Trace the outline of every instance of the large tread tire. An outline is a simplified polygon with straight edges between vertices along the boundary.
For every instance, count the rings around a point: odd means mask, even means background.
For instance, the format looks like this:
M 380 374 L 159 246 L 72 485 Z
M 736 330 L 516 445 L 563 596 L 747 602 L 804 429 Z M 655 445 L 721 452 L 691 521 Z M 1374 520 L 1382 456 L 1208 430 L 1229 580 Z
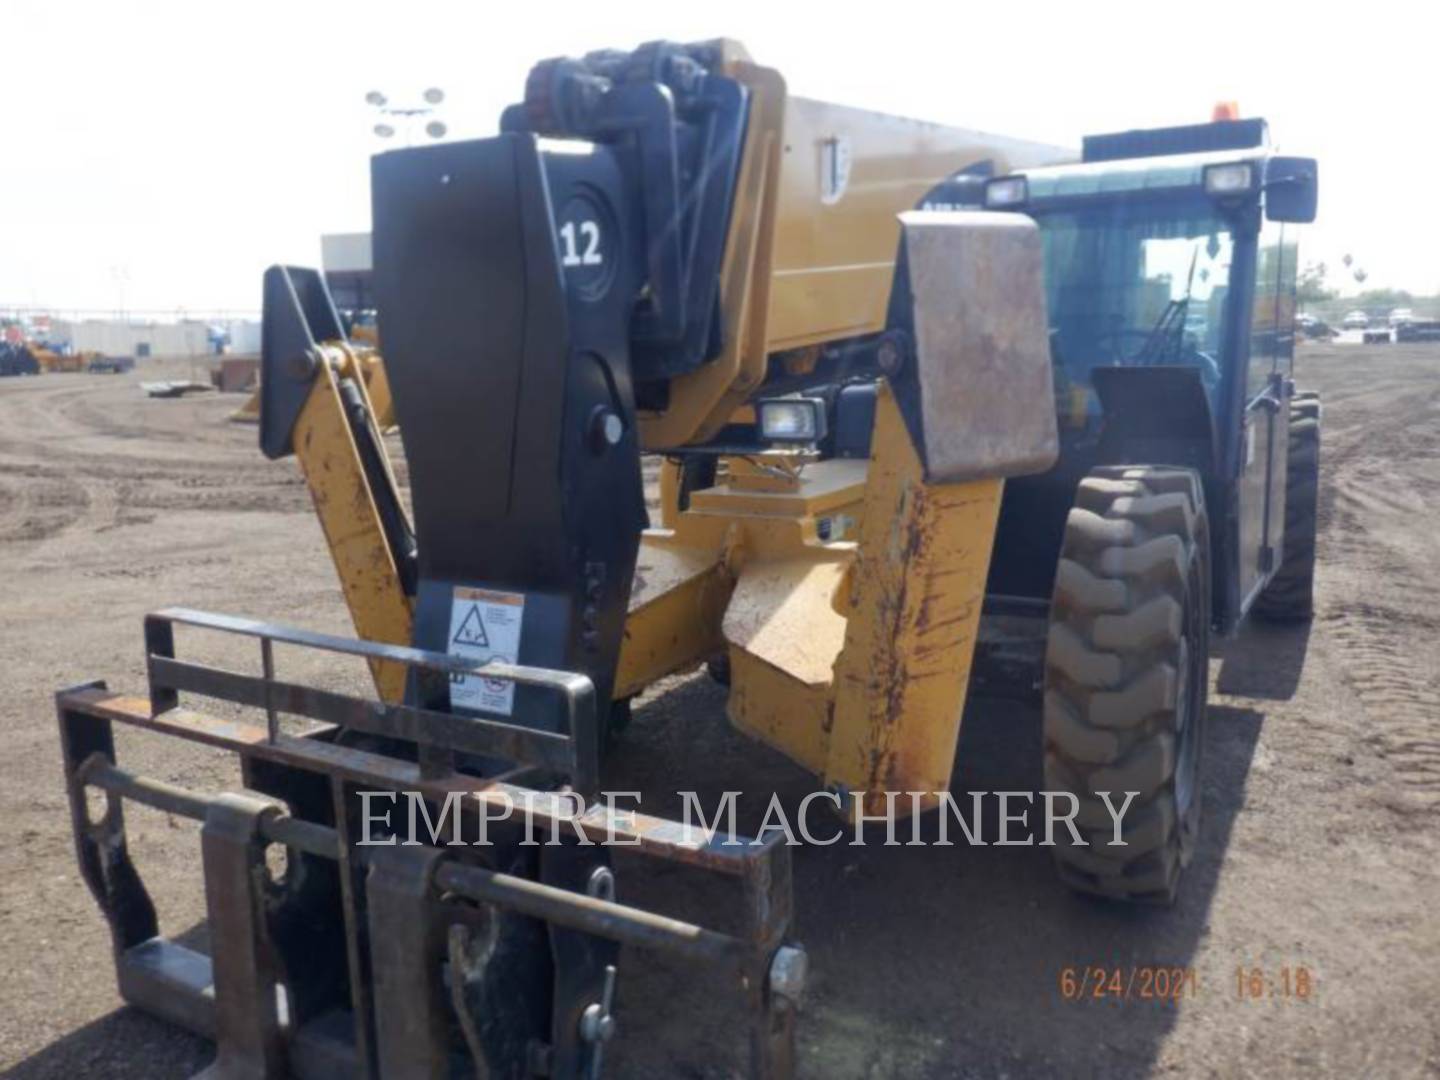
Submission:
M 1313 588 L 1317 538 L 1321 408 L 1318 394 L 1309 392 L 1295 395 L 1290 405 L 1285 498 L 1285 518 L 1281 562 L 1277 572 L 1255 602 L 1254 614 L 1269 621 L 1305 621 L 1313 616 Z
M 1056 829 L 1054 853 L 1061 878 L 1078 891 L 1129 901 L 1171 904 L 1195 846 L 1200 812 L 1200 755 L 1207 689 L 1210 600 L 1208 522 L 1200 477 L 1192 470 L 1152 465 L 1095 468 L 1079 485 L 1067 522 L 1051 605 L 1044 678 L 1045 782 L 1048 791 L 1073 793 L 1079 805 L 1075 823 L 1085 843 L 1077 846 L 1063 824 Z M 1117 811 L 1130 791 L 1137 792 L 1123 817 L 1122 846 L 1112 846 L 1113 821 L 1099 793 L 1108 791 Z

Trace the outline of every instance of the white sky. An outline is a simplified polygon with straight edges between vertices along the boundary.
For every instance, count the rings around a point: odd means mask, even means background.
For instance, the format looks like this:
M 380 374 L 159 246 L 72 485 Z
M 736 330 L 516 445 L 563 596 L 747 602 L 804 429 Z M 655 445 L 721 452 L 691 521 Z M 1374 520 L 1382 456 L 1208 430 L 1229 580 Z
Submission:
M 1320 158 L 1321 219 L 1302 242 L 1302 260 L 1325 258 L 1340 286 L 1340 255 L 1351 251 L 1374 285 L 1440 293 L 1440 3 L 1372 1 L 1362 6 L 1194 0 L 1188 3 L 1103 3 L 1096 0 L 862 4 L 667 0 L 369 3 L 314 1 L 4 0 L 0 11 L 0 306 L 258 309 L 261 271 L 274 261 L 319 265 L 319 233 L 369 229 L 367 156 L 379 148 L 362 95 L 373 87 L 399 99 L 436 84 L 448 92 L 443 117 L 456 137 L 493 134 L 501 108 L 521 95 L 527 69 L 537 59 L 656 39 L 738 38 L 759 62 L 779 68 L 796 94 L 1076 147 L 1083 132 L 1205 120 L 1217 99 L 1238 99 L 1243 115 L 1264 115 L 1282 149 Z

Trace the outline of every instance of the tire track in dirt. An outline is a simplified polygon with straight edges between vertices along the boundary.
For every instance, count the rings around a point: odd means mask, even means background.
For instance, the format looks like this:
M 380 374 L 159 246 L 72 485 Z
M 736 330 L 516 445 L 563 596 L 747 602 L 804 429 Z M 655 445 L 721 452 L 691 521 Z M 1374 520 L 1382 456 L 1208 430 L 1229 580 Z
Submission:
M 69 417 L 68 404 L 93 391 L 92 386 L 75 382 L 74 376 L 62 376 L 67 382 L 24 387 L 4 398 L 4 435 L 0 437 L 0 462 L 9 498 L 0 501 L 0 542 L 34 543 L 50 539 L 78 527 L 98 531 L 115 526 L 120 501 L 114 485 L 96 477 L 95 471 L 82 467 L 87 460 L 98 457 L 114 469 L 124 469 L 123 459 L 115 455 L 87 455 L 75 452 L 69 444 L 89 433 Z
M 1402 790 L 1376 792 L 1377 800 L 1402 813 L 1429 816 L 1440 809 L 1440 688 L 1434 644 L 1440 640 L 1440 582 L 1435 573 L 1440 547 L 1427 522 L 1440 481 L 1440 382 L 1433 373 L 1440 354 L 1428 349 L 1415 359 L 1391 353 L 1379 358 L 1384 374 L 1358 392 L 1351 377 L 1344 396 L 1326 402 L 1320 516 L 1322 570 L 1334 585 L 1320 614 L 1348 684 L 1353 688 L 1366 717 L 1368 745 L 1391 766 Z M 1430 366 L 1429 377 L 1394 378 L 1399 372 Z M 1372 358 L 1353 347 L 1343 359 L 1365 364 Z
M 21 544 L 27 549 L 78 529 L 98 533 L 152 521 L 169 510 L 304 511 L 309 502 L 294 470 L 275 469 L 256 454 L 252 463 L 236 466 L 236 443 L 253 438 L 253 428 L 237 429 L 225 424 L 219 399 L 148 402 L 132 378 L 110 383 L 107 377 L 63 375 L 0 384 L 0 544 Z M 195 412 L 214 413 L 213 422 L 195 423 Z
M 1291 699 L 1230 700 L 1211 724 L 1207 837 L 1176 909 L 1125 913 L 1069 897 L 1053 882 L 1049 854 L 1040 848 L 812 847 L 795 852 L 796 936 L 811 950 L 813 986 L 800 1032 L 800 1076 L 863 1077 L 1248 1075 L 1422 1076 L 1440 1060 L 1433 964 L 1440 938 L 1434 837 L 1355 790 L 1357 776 L 1388 793 L 1401 789 L 1405 714 L 1382 703 L 1395 687 L 1368 685 L 1363 703 L 1342 681 L 1440 662 L 1440 642 L 1416 585 L 1440 559 L 1440 515 L 1410 511 L 1437 464 L 1414 436 L 1400 397 L 1424 392 L 1440 371 L 1440 348 L 1412 364 L 1399 349 L 1372 357 L 1387 386 L 1377 395 L 1359 348 L 1321 354 L 1313 384 L 1327 396 L 1326 490 L 1343 473 L 1345 498 L 1329 493 L 1321 551 L 1321 617 L 1312 628 L 1310 662 Z M 14 835 L 0 851 L 0 962 L 7 972 L 0 1037 L 0 1074 L 32 1080 L 98 1076 L 150 1080 L 193 1075 L 214 1056 L 209 1044 L 118 1006 L 106 927 L 77 873 L 55 747 L 52 690 L 83 677 L 108 676 L 118 689 L 144 687 L 137 617 L 158 599 L 347 633 L 344 606 L 294 462 L 261 463 L 251 429 L 224 423 L 235 402 L 212 397 L 152 403 L 123 378 L 90 378 L 93 407 L 75 406 L 67 376 L 55 376 L 46 393 L 67 389 L 52 417 L 37 401 L 15 428 L 21 397 L 44 380 L 0 380 L 0 524 L 19 511 L 23 487 L 70 475 L 82 487 L 116 485 L 121 515 L 143 502 L 168 502 L 149 527 L 95 536 L 74 525 L 42 544 L 0 546 L 12 584 L 7 651 L 5 813 Z M 722 790 L 782 791 L 792 812 L 813 780 L 725 724 L 723 694 L 704 677 L 669 679 L 640 707 L 624 741 L 622 786 L 645 791 L 645 809 L 678 814 L 665 793 L 694 784 L 708 808 Z M 635 956 L 621 973 L 624 1007 L 611 1070 L 626 1077 L 729 1076 L 737 1021 L 721 974 Z M 1026 706 L 1007 702 L 976 707 L 964 724 L 958 791 L 1028 789 L 1039 784 L 1039 718 Z M 168 932 L 185 931 L 205 909 L 195 837 L 146 807 L 127 815 L 133 850 Z M 1186 964 L 1211 983 L 1180 1007 L 1067 1002 L 1055 987 L 1062 965 L 1108 962 Z M 648 874 L 616 853 L 625 901 L 728 930 L 734 920 L 734 893 L 691 875 Z M 209 793 L 235 787 L 233 760 L 143 734 L 121 745 L 125 768 Z M 1223 989 L 1236 964 L 1268 961 L 1316 971 L 1321 998 L 1311 1005 L 1241 1003 Z M 270 498 L 286 510 L 239 520 L 207 501 L 228 490 L 242 502 Z M 1365 428 L 1377 454 L 1364 458 L 1346 429 Z M 1375 477 L 1404 471 L 1402 484 L 1378 485 Z M 1361 744 L 1372 730 L 1389 759 Z
M 5 463 L 5 487 L 0 493 L 0 543 L 35 541 L 43 540 L 63 532 L 85 516 L 90 506 L 90 497 L 84 486 L 73 479 L 36 466 L 13 466 Z

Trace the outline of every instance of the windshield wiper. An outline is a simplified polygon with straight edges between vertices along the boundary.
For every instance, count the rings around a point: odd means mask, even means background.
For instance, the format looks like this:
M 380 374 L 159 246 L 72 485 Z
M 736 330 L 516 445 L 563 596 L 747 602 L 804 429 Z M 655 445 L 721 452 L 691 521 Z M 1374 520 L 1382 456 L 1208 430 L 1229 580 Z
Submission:
M 1178 355 L 1191 296 L 1199 252 L 1198 247 L 1192 255 L 1192 261 L 1188 276 L 1186 292 L 1182 298 L 1170 300 L 1149 334 L 1145 343 L 1133 359 L 1137 365 L 1159 364 L 1171 355 Z

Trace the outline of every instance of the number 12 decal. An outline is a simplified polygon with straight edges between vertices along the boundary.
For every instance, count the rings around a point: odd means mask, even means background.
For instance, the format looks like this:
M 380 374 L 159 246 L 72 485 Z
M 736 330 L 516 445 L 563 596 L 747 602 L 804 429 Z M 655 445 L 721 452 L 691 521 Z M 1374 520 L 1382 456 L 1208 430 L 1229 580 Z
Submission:
M 565 222 L 559 229 L 562 242 L 562 257 L 561 262 L 563 267 L 586 266 L 595 266 L 603 264 L 603 257 L 600 248 L 600 229 L 595 221 L 587 219 L 578 223 L 579 238 L 585 246 L 582 254 L 577 243 L 577 224 L 572 221 Z

